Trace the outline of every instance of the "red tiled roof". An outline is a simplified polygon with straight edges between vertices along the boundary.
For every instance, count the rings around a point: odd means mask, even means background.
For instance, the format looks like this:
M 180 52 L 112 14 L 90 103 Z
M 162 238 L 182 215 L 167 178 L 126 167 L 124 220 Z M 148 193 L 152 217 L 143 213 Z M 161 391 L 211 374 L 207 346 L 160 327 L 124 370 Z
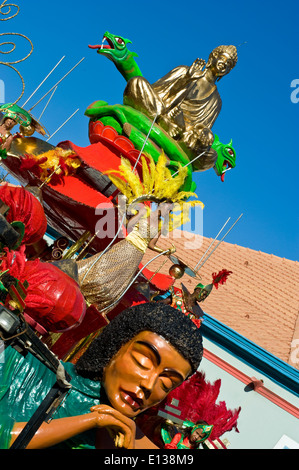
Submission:
M 197 283 L 209 284 L 212 280 L 212 273 L 225 269 L 232 271 L 225 284 L 213 289 L 209 297 L 200 305 L 205 312 L 289 364 L 299 369 L 299 356 L 292 351 L 297 338 L 299 344 L 299 263 L 293 261 L 225 242 L 222 242 L 200 270 L 201 281 L 190 277 L 185 274 L 182 279 L 176 281 L 174 285 L 180 287 L 182 281 L 191 293 Z M 176 247 L 176 255 L 193 269 L 209 246 L 213 239 L 191 234 L 176 229 L 170 238 L 159 238 L 158 247 L 169 247 L 172 242 Z M 162 265 L 164 259 L 159 258 L 147 267 L 154 271 Z M 167 274 L 172 263 L 169 259 L 159 272 Z M 154 253 L 148 249 L 143 260 L 143 264 L 152 258 Z

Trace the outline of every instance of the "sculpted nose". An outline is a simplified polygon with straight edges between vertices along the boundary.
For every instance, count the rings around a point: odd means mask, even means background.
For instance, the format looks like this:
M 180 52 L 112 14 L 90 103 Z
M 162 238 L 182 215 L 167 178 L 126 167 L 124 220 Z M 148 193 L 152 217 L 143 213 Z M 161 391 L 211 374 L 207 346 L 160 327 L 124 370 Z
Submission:
M 145 398 L 148 398 L 150 395 L 153 389 L 157 379 L 157 374 L 151 373 L 142 379 L 140 383 L 140 387 L 142 390 L 144 394 Z

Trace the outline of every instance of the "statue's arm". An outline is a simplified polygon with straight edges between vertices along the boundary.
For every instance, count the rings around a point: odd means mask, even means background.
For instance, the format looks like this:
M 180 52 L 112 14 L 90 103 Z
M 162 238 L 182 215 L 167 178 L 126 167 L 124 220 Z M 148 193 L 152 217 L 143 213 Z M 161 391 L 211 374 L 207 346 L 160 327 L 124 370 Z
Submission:
M 55 419 L 48 423 L 43 423 L 30 442 L 27 449 L 41 449 L 51 447 L 71 438 L 86 431 L 93 429 L 107 428 L 117 439 L 119 447 L 134 448 L 136 427 L 134 422 L 109 406 L 105 405 L 98 405 L 91 408 L 91 412 L 86 414 L 77 416 Z M 11 434 L 12 435 L 10 446 L 14 442 L 26 424 L 27 423 L 16 423 L 13 428 Z
M 156 245 L 160 237 L 161 233 L 160 231 L 157 236 L 150 241 L 148 247 L 153 251 L 158 253 L 162 253 L 165 251 L 166 251 L 166 255 L 174 253 L 176 250 L 175 246 L 172 243 L 172 246 L 167 251 L 164 249 L 157 247 Z
M 89 430 L 96 426 L 96 413 L 88 413 L 88 414 L 72 417 L 54 419 L 48 423 L 43 423 L 30 442 L 27 448 L 30 449 L 41 449 L 50 447 L 60 443 L 76 435 Z M 21 422 L 15 424 L 11 432 L 11 440 L 10 445 L 12 445 L 27 423 Z

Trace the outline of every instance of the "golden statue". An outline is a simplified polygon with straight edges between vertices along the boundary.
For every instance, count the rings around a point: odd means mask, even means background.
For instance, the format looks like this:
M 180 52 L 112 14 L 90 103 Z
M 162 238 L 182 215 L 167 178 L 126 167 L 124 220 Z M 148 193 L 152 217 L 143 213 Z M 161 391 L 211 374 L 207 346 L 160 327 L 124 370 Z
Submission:
M 152 85 L 142 76 L 133 77 L 128 82 L 124 92 L 124 103 L 140 111 L 153 119 L 157 118 L 157 123 L 173 138 L 177 140 L 185 152 L 194 157 L 211 146 L 214 140 L 214 136 L 211 129 L 220 112 L 222 103 L 217 87 L 216 82 L 229 73 L 237 63 L 237 50 L 235 46 L 226 46 L 222 45 L 214 49 L 211 53 L 207 63 L 201 59 L 196 59 L 191 66 L 178 66 Z

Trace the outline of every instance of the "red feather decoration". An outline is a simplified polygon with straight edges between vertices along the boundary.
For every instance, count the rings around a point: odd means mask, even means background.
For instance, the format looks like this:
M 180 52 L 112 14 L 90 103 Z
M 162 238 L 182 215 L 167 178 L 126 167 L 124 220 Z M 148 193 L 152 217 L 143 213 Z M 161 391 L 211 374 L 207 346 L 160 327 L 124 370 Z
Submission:
M 8 269 L 10 274 L 22 282 L 27 281 L 29 285 L 27 289 L 27 295 L 25 300 L 26 306 L 23 314 L 26 314 L 48 331 L 55 332 L 59 332 L 64 331 L 77 325 L 82 321 L 86 310 L 86 306 L 84 298 L 77 283 L 70 277 L 58 268 L 48 263 L 44 263 L 37 259 L 33 261 L 26 261 L 25 254 L 25 247 L 23 247 L 17 252 L 9 252 L 6 248 L 6 255 L 0 259 L 1 263 L 1 270 L 4 271 Z
M 195 423 L 200 420 L 206 421 L 209 425 L 213 425 L 211 440 L 217 439 L 226 432 L 235 429 L 238 433 L 237 422 L 241 408 L 234 410 L 228 410 L 225 401 L 216 402 L 220 391 L 221 383 L 220 379 L 216 380 L 213 384 L 206 380 L 204 372 L 197 372 L 169 394 L 166 401 L 163 405 L 171 405 L 172 398 L 179 400 L 179 408 L 181 412 L 180 418 Z
M 212 276 L 213 280 L 212 282 L 216 289 L 218 289 L 219 284 L 221 285 L 225 284 L 226 281 L 229 275 L 232 274 L 232 271 L 229 271 L 225 269 L 223 269 L 217 273 L 213 273 Z
M 38 199 L 22 187 L 13 187 L 6 184 L 0 187 L 0 198 L 9 208 L 6 218 L 9 223 L 16 221 L 22 222 L 25 226 L 25 234 L 22 243 L 28 245 L 38 242 L 45 234 L 47 227 L 47 220 L 43 208 Z

